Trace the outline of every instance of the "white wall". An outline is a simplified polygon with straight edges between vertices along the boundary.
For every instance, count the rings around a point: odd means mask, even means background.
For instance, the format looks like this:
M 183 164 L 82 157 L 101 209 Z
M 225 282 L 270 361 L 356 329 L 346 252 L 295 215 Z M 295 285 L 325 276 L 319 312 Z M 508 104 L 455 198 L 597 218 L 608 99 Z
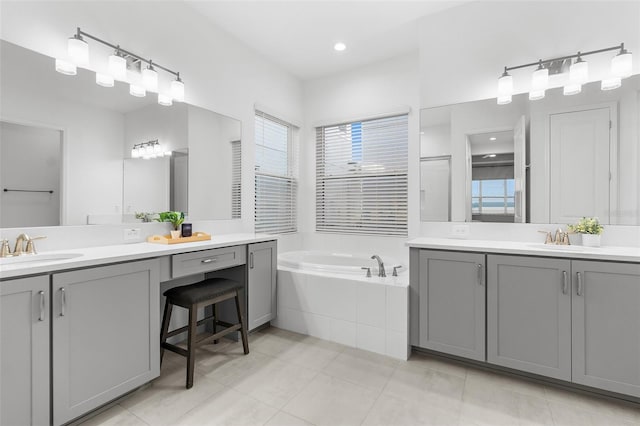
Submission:
M 266 105 L 301 121 L 301 85 L 298 79 L 266 60 L 262 56 L 220 29 L 182 2 L 143 2 L 73 1 L 69 2 L 53 1 L 29 2 L 3 1 L 0 19 L 0 38 L 53 57 L 64 56 L 67 38 L 73 34 L 77 26 L 88 32 L 120 45 L 132 51 L 152 58 L 159 63 L 180 72 L 186 86 L 186 102 L 242 120 L 243 194 L 243 226 L 246 231 L 253 231 L 254 176 L 253 171 L 254 148 L 253 111 L 255 102 Z
M 305 125 L 301 137 L 300 155 L 301 167 L 299 198 L 299 228 L 303 235 L 303 244 L 306 249 L 326 249 L 344 252 L 363 252 L 369 254 L 388 254 L 406 262 L 408 258 L 408 251 L 404 245 L 407 238 L 358 236 L 347 236 L 315 232 L 315 126 L 338 123 L 348 120 L 366 119 L 375 115 L 410 107 L 409 120 L 409 157 L 419 159 L 419 119 L 418 94 L 419 78 L 417 53 L 395 58 L 337 75 L 305 82 L 304 87 L 304 101 Z M 419 181 L 410 177 L 409 184 L 409 200 L 410 208 L 409 223 L 410 229 L 416 229 L 419 222 Z M 419 177 L 418 163 L 411 162 L 410 176 Z
M 618 45 L 622 42 L 634 54 L 640 50 L 640 1 L 475 1 L 420 19 L 419 25 L 420 33 L 421 107 L 428 107 L 496 97 L 497 81 L 505 66 L 513 66 L 533 62 L 540 58 L 545 59 Z M 590 81 L 599 81 L 608 70 L 614 53 L 588 56 Z M 513 71 L 515 93 L 529 92 L 531 68 Z M 640 61 L 634 60 L 634 74 L 640 73 Z M 558 79 L 551 79 L 552 86 L 560 86 L 563 82 Z

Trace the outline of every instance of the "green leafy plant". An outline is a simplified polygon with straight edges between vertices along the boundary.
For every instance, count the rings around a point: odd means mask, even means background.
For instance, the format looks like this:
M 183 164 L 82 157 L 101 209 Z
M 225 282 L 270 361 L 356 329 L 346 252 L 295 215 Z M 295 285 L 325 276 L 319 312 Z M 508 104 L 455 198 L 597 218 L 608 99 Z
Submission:
M 174 230 L 178 231 L 180 226 L 185 220 L 185 216 L 183 212 L 173 211 L 169 211 L 165 212 L 159 212 L 159 218 L 155 219 L 156 221 L 161 222 L 170 222 L 172 225 Z
M 598 217 L 590 217 L 592 218 L 582 217 L 576 224 L 572 225 L 568 225 L 568 229 L 574 233 L 587 234 L 599 235 L 603 233 L 604 227 L 600 223 Z

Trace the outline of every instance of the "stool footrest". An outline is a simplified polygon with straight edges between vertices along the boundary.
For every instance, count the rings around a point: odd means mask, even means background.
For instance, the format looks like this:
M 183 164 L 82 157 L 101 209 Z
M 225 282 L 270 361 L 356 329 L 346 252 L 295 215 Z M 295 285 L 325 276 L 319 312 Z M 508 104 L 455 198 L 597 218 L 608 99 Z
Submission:
M 162 348 L 166 349 L 183 356 L 187 357 L 188 353 L 188 351 L 178 346 L 168 343 L 164 342 L 160 344 Z
M 168 338 L 187 331 L 190 327 L 188 325 L 171 331 L 166 334 L 167 339 Z M 215 321 L 215 317 L 216 316 L 213 315 L 206 317 L 198 321 L 197 322 L 197 326 L 199 326 L 207 322 L 208 321 Z M 227 323 L 221 322 L 223 321 L 218 321 L 217 324 L 222 324 L 220 325 L 226 326 Z

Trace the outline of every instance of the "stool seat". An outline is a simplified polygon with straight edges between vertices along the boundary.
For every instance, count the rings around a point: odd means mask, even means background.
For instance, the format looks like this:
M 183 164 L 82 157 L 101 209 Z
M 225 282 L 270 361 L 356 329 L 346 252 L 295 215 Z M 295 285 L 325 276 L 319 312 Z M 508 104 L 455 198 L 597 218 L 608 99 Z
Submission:
M 171 303 L 175 305 L 186 307 L 221 296 L 235 290 L 241 290 L 243 287 L 238 282 L 222 278 L 211 278 L 195 284 L 176 287 L 167 290 L 164 294 Z

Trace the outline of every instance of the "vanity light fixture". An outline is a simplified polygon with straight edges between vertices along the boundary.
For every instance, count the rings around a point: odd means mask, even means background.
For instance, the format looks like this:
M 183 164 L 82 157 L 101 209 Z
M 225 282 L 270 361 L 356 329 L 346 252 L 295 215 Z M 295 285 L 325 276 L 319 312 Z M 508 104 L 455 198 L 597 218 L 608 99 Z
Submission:
M 624 47 L 624 43 L 619 44 L 621 45 L 585 52 L 578 51 L 577 54 L 544 60 L 511 67 L 505 67 L 502 75 L 498 80 L 497 103 L 501 105 L 510 103 L 513 95 L 513 78 L 508 71 L 537 66 L 532 76 L 531 90 L 529 94 L 529 100 L 536 100 L 544 98 L 545 91 L 548 87 L 549 75 L 550 70 L 558 69 L 562 73 L 562 65 L 568 60 L 570 64 L 568 81 L 563 90 L 564 95 L 573 95 L 581 92 L 582 85 L 588 81 L 588 64 L 582 57 L 616 50 L 620 52 L 611 60 L 611 76 L 602 80 L 601 90 L 612 90 L 621 86 L 621 79 L 626 78 L 632 75 L 632 55 Z
M 157 139 L 137 144 L 134 145 L 131 151 L 131 157 L 135 159 L 139 158 L 146 159 L 160 158 L 173 155 L 171 151 L 164 151 L 162 146 Z
M 108 56 L 108 72 L 96 72 L 96 84 L 105 87 L 113 87 L 116 79 L 130 84 L 130 94 L 139 97 L 146 96 L 146 91 L 159 92 L 159 80 L 158 69 L 176 77 L 170 84 L 170 98 L 167 94 L 158 95 L 158 104 L 169 106 L 175 101 L 184 102 L 184 84 L 178 72 L 169 69 L 122 48 L 83 31 L 78 27 L 76 33 L 67 40 L 67 58 L 56 58 L 55 65 L 56 71 L 66 75 L 77 75 L 77 66 L 85 67 L 89 66 L 89 46 L 85 38 L 90 39 L 110 48 L 113 49 L 113 53 Z M 129 69 L 133 74 L 127 74 Z M 131 75 L 133 80 L 129 79 L 129 75 Z

